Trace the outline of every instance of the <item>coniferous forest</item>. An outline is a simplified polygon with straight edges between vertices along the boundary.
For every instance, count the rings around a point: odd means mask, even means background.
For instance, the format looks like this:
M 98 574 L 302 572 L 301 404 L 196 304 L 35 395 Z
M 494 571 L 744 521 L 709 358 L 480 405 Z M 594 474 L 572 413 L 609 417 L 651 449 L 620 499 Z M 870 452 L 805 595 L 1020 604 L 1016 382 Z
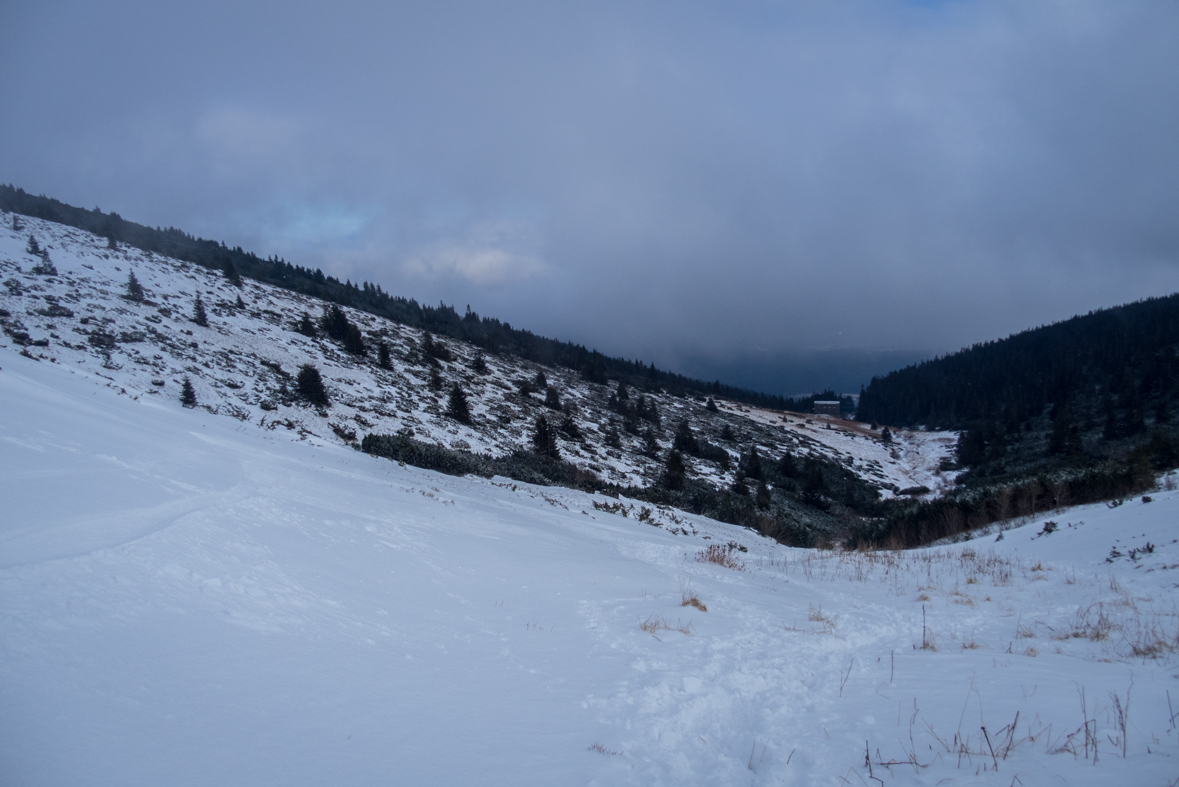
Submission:
M 861 394 L 857 418 L 864 422 L 960 431 L 957 446 L 958 490 L 940 500 L 894 505 L 881 520 L 865 525 L 857 541 L 906 545 L 924 543 L 1000 520 L 1065 505 L 1120 498 L 1147 490 L 1159 472 L 1179 467 L 1179 424 L 1174 410 L 1179 401 L 1179 295 L 1170 295 L 1098 311 L 969 348 L 873 379 Z

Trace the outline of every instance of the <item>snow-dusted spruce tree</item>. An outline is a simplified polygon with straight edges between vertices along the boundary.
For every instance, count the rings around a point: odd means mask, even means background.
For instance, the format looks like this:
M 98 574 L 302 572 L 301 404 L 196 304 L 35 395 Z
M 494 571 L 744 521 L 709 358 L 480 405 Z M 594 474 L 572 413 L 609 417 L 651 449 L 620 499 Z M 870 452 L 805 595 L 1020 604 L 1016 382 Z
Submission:
M 303 312 L 302 316 L 296 327 L 296 331 L 311 338 L 316 338 L 319 334 L 314 322 L 306 312 Z
M 387 370 L 392 369 L 392 366 L 389 347 L 386 341 L 382 339 L 379 341 L 378 348 L 378 363 L 379 367 Z
M 618 449 L 622 447 L 621 438 L 616 421 L 611 420 L 605 433 L 605 444 L 612 448 Z
M 583 436 L 581 431 L 576 422 L 575 418 L 571 412 L 565 412 L 559 428 L 559 431 L 569 439 L 574 440 L 581 440 Z
M 452 388 L 448 400 L 448 405 L 445 414 L 454 420 L 464 424 L 470 424 L 470 413 L 467 398 L 465 393 L 459 384 L 455 383 Z
M 668 488 L 674 490 L 682 489 L 687 470 L 683 456 L 681 452 L 673 448 L 669 453 L 667 459 L 663 479 L 663 484 Z
M 694 433 L 687 419 L 681 419 L 677 425 L 673 446 L 676 450 L 693 455 L 699 454 L 699 445 Z
M 764 510 L 769 508 L 771 503 L 771 498 L 769 489 L 764 479 L 759 480 L 755 499 L 757 507 Z
M 367 347 L 359 329 L 356 325 L 349 322 L 343 342 L 344 350 L 353 355 L 361 357 L 367 356 Z
M 26 249 L 27 253 L 37 256 L 41 258 L 41 262 L 32 268 L 31 272 L 38 275 L 52 276 L 57 275 L 57 271 L 50 259 L 48 248 L 41 246 L 33 235 L 29 235 L 28 241 Z
M 441 391 L 443 387 L 443 380 L 437 366 L 433 364 L 430 368 L 429 379 L 428 384 L 431 391 Z
M 643 447 L 643 453 L 650 458 L 657 458 L 659 451 L 659 447 L 653 427 L 648 426 L 643 435 L 644 444 Z
M 331 338 L 342 343 L 347 339 L 350 323 L 343 311 L 338 305 L 332 303 L 331 307 L 326 307 L 320 321 L 320 327 Z
M 558 411 L 562 409 L 560 398 L 556 388 L 552 386 L 547 386 L 546 395 L 544 404 L 547 408 Z
M 136 278 L 134 271 L 130 271 L 126 285 L 126 290 L 124 297 L 128 300 L 136 302 L 142 302 L 145 298 L 145 292 L 143 288 Z
M 476 374 L 483 375 L 489 371 L 482 351 L 477 351 L 472 362 L 471 367 Z
M 434 364 L 439 361 L 451 361 L 453 357 L 450 351 L 444 344 L 435 341 L 430 332 L 426 331 L 421 342 L 420 353 L 423 360 L 429 363 Z
M 196 405 L 197 401 L 194 389 L 190 378 L 186 376 L 183 381 L 181 393 L 181 402 L 184 407 L 192 407 Z
M 328 395 L 319 371 L 314 365 L 304 364 L 299 370 L 296 381 L 298 394 L 302 399 L 315 406 L 327 407 L 329 403 Z
M 537 390 L 546 390 L 548 387 L 548 383 L 547 378 L 543 370 L 539 370 L 534 381 L 534 385 Z
M 555 459 L 559 458 L 560 454 L 557 444 L 555 431 L 546 418 L 543 413 L 537 417 L 532 438 L 533 449 L 539 455 Z
M 243 286 L 241 277 L 236 267 L 231 258 L 226 257 L 222 267 L 223 273 L 226 279 L 233 285 L 239 288 Z
M 203 301 L 199 293 L 195 297 L 193 316 L 192 321 L 199 326 L 206 327 L 209 325 L 207 315 Z

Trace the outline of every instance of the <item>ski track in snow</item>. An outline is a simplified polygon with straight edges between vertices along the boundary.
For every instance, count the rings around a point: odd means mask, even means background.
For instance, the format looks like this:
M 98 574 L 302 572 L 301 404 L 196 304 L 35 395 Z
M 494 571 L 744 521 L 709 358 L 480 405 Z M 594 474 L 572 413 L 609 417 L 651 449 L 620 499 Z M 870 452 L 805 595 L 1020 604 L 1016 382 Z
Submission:
M 224 414 L 267 393 L 242 372 L 243 389 L 216 388 L 205 366 L 199 393 L 215 412 L 182 409 L 172 395 L 148 394 L 158 370 L 122 348 L 107 359 L 52 343 L 39 361 L 0 351 L 0 785 L 120 784 L 845 785 L 1172 784 L 1179 774 L 1178 661 L 1179 493 L 1060 511 L 962 542 L 903 553 L 862 554 L 785 548 L 749 532 L 677 511 L 655 510 L 642 522 L 642 503 L 508 481 L 443 476 L 362 454 L 323 432 L 321 418 L 300 408 L 266 412 L 298 428 L 269 430 L 253 410 L 240 420 Z M 790 415 L 796 432 L 906 483 L 937 479 L 929 468 L 945 435 L 905 435 L 886 464 L 876 441 Z M 148 289 L 191 279 L 217 291 L 220 279 L 157 258 L 135 263 Z M 51 242 L 59 283 L 86 260 L 40 222 L 26 221 Z M 36 334 L 27 300 L 35 280 L 3 303 Z M 502 447 L 511 430 L 459 432 L 474 446 Z M 419 410 L 414 429 L 447 441 L 450 427 Z M 742 416 L 788 435 L 780 415 L 749 409 Z M 722 546 L 735 562 L 729 568 L 697 560 L 709 546 Z M 213 343 L 255 323 L 218 324 L 198 341 Z M 1129 700 L 1125 758 L 1115 709 Z M 344 361 L 328 377 L 373 375 Z M 175 357 L 158 351 L 171 383 Z M 659 399 L 666 421 L 681 403 Z M 708 611 L 681 605 L 694 592 Z M 284 343 L 303 338 L 274 330 Z

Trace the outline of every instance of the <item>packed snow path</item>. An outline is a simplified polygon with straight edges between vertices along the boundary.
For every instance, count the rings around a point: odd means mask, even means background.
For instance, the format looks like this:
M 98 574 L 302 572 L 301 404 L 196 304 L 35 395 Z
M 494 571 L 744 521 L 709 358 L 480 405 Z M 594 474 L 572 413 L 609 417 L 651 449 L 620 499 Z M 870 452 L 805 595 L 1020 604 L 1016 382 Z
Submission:
M 1179 494 L 1056 513 L 1053 533 L 1042 519 L 984 540 L 902 554 L 846 554 L 782 548 L 743 530 L 684 515 L 653 528 L 637 504 L 567 490 L 435 475 L 322 441 L 302 440 L 148 396 L 133 401 L 86 372 L 6 354 L 0 375 L 0 785 L 320 785 L 324 784 L 685 785 L 994 784 L 1170 784 L 1179 774 L 1175 588 L 1179 575 Z M 707 549 L 728 566 L 697 560 Z M 1124 733 L 1116 709 L 1130 706 Z M 683 603 L 694 595 L 708 611 Z

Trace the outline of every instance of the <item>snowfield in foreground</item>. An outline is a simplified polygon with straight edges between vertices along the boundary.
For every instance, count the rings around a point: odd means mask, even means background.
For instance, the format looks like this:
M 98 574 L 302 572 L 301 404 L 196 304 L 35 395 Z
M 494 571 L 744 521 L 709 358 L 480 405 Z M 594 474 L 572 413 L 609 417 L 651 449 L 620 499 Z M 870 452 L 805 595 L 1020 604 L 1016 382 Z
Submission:
M 328 441 L 304 440 L 147 396 L 133 401 L 90 373 L 5 353 L 0 384 L 0 783 L 7 785 L 191 785 L 456 784 L 509 785 L 1173 784 L 1179 773 L 1176 583 L 1179 579 L 1179 494 L 1062 511 L 971 542 L 904 553 L 855 554 L 784 548 L 746 531 L 683 514 L 673 528 L 640 522 L 641 506 L 569 490 L 437 475 L 369 456 Z

